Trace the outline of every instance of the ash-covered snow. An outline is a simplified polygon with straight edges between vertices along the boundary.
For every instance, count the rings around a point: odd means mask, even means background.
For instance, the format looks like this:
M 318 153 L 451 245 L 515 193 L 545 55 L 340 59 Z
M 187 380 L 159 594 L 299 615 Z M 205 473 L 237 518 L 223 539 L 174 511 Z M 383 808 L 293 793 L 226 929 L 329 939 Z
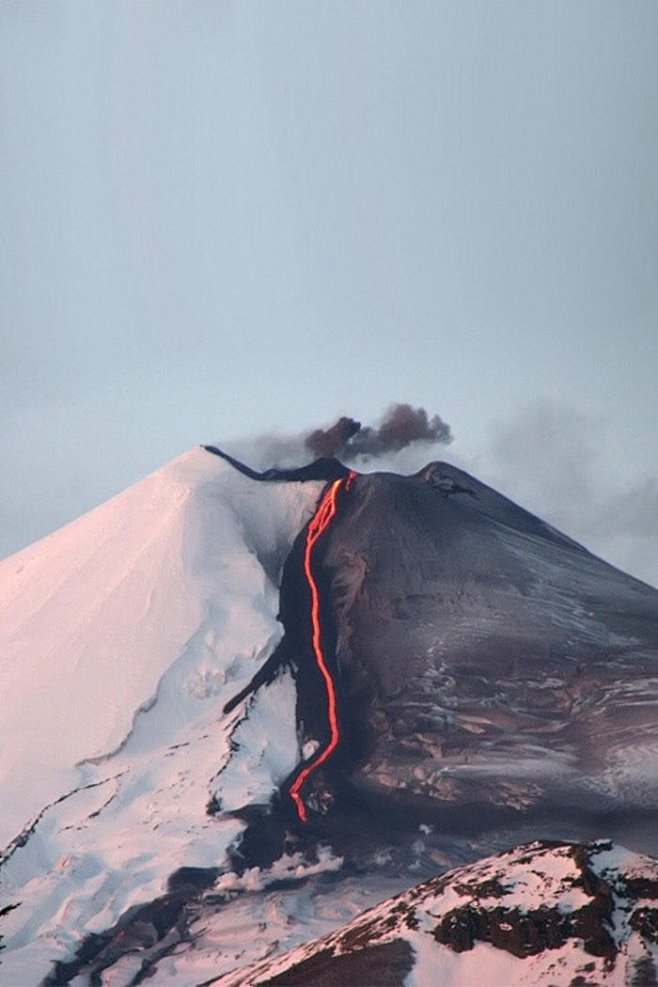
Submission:
M 658 592 L 607 564 L 483 484 L 447 464 L 434 463 L 413 478 L 375 473 L 356 479 L 348 507 L 340 512 L 327 538 L 324 565 L 330 579 L 337 622 L 337 655 L 343 690 L 365 755 L 350 779 L 373 804 L 397 794 L 408 804 L 434 805 L 439 825 L 453 808 L 463 821 L 469 805 L 474 816 L 493 809 L 519 814 L 544 811 L 554 817 L 582 818 L 590 813 L 642 814 L 658 810 Z
M 0 564 L 0 674 L 3 684 L 0 725 L 2 897 L 22 904 L 3 920 L 2 979 L 13 985 L 38 983 L 56 959 L 68 959 L 86 935 L 110 928 L 128 908 L 164 894 L 169 876 L 181 867 L 226 869 L 229 848 L 245 825 L 227 814 L 208 815 L 209 801 L 233 807 L 267 801 L 300 757 L 295 727 L 295 690 L 289 672 L 225 717 L 221 711 L 271 655 L 283 632 L 277 618 L 281 569 L 295 539 L 315 509 L 323 482 L 256 484 L 219 459 L 195 449 L 82 518 Z

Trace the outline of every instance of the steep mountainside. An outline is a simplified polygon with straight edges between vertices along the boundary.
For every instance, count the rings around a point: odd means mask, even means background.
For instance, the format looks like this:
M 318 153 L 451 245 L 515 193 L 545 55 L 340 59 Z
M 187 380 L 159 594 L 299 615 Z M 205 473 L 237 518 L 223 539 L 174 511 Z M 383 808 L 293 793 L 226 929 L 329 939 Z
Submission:
M 658 738 L 658 592 L 610 566 L 478 481 L 446 464 L 435 463 L 413 478 L 381 473 L 359 477 L 327 536 L 322 563 L 331 594 L 337 627 L 336 663 L 346 717 L 352 720 L 364 752 L 350 781 L 362 797 L 383 797 L 403 790 L 406 808 L 416 801 L 420 815 L 445 818 L 451 807 L 477 803 L 477 812 L 502 809 L 584 813 L 657 808 Z
M 658 862 L 621 849 L 606 841 L 595 844 L 533 843 L 451 871 L 380 904 L 341 929 L 282 955 L 208 982 L 218 987 L 338 987 L 345 984 L 376 984 L 380 987 L 425 987 L 436 983 L 448 987 L 472 987 L 570 984 L 575 987 L 605 983 L 611 987 L 644 987 L 656 983 L 658 954 Z
M 656 852 L 658 653 L 658 592 L 627 576 L 473 478 L 447 464 L 432 463 L 413 478 L 384 473 L 356 475 L 331 458 L 296 470 L 256 473 L 212 448 L 194 450 L 76 522 L 0 564 L 2 703 L 0 707 L 0 905 L 21 903 L 1 919 L 1 974 L 11 986 L 72 983 L 137 984 L 146 979 L 191 987 L 338 928 L 370 906 L 450 867 L 535 838 L 582 841 L 614 835 L 641 852 Z
M 323 483 L 257 485 L 201 450 L 194 450 L 84 517 L 3 562 L 0 569 L 2 703 L 0 707 L 1 847 L 3 900 L 22 902 L 2 923 L 7 945 L 0 970 L 9 984 L 35 984 L 57 958 L 70 955 L 86 932 L 110 927 L 132 904 L 159 896 L 179 868 L 228 868 L 227 849 L 245 826 L 232 816 L 214 817 L 206 812 L 220 782 L 226 804 L 266 803 L 300 758 L 295 729 L 295 691 L 291 674 L 282 676 L 250 706 L 249 722 L 235 729 L 245 710 L 223 717 L 222 706 L 248 681 L 276 647 L 283 631 L 276 618 L 281 570 L 295 537 L 311 516 Z M 228 772 L 232 731 L 246 753 Z

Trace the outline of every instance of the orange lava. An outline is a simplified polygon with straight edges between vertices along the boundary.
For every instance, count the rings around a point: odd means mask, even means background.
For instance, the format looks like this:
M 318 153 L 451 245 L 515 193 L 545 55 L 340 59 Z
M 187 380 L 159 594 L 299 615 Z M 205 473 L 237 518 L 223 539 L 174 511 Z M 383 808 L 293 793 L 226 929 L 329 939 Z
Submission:
M 341 487 L 349 488 L 356 474 L 352 470 L 347 478 L 342 478 L 334 481 L 325 493 L 307 531 L 304 558 L 304 573 L 310 589 L 311 603 L 312 646 L 316 662 L 325 682 L 327 693 L 330 736 L 327 746 L 300 771 L 290 788 L 290 795 L 295 803 L 298 815 L 303 822 L 307 821 L 306 807 L 300 795 L 300 790 L 309 775 L 328 759 L 339 743 L 340 735 L 338 720 L 336 690 L 334 681 L 326 663 L 322 647 L 319 593 L 312 569 L 312 554 L 317 541 L 329 526 L 337 512 L 337 496 Z

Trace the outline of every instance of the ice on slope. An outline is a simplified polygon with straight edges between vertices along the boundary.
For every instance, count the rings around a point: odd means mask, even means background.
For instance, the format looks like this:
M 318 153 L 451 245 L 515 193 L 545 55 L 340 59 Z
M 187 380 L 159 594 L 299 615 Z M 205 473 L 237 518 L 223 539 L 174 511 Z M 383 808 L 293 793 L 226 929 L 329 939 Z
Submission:
M 223 866 L 227 847 L 241 829 L 234 819 L 207 816 L 208 799 L 219 794 L 233 806 L 265 800 L 298 760 L 294 682 L 285 674 L 250 705 L 249 730 L 275 739 L 266 758 L 251 744 L 249 770 L 240 769 L 240 750 L 228 772 L 229 734 L 244 714 L 245 703 L 226 718 L 222 706 L 246 684 L 275 647 L 283 631 L 276 618 L 281 568 L 294 540 L 314 510 L 323 483 L 254 483 L 214 456 L 194 449 L 102 506 L 0 564 L 0 622 L 3 629 L 0 663 L 4 695 L 0 712 L 1 844 L 4 848 L 3 895 L 23 903 L 2 925 L 8 948 L 3 957 L 3 972 L 20 980 L 22 970 L 46 970 L 51 959 L 68 955 L 86 933 L 107 928 L 131 905 L 164 892 L 169 873 L 182 866 Z

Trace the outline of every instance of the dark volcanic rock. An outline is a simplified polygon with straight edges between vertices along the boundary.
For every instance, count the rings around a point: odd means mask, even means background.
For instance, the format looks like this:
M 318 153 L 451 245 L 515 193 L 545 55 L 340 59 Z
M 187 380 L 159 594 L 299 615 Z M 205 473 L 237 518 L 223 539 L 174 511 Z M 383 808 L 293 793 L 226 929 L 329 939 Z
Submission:
M 223 987 L 244 985 L 402 983 L 408 957 L 413 961 L 414 983 L 505 983 L 507 987 L 523 983 L 552 984 L 652 984 L 658 950 L 655 935 L 658 907 L 654 896 L 658 872 L 658 862 L 602 841 L 590 845 L 537 841 L 436 877 L 366 912 L 341 930 L 285 954 L 213 981 Z M 388 980 L 375 975 L 377 950 L 389 949 L 394 972 Z M 632 891 L 643 886 L 652 897 Z
M 351 471 L 337 459 L 329 456 L 321 457 L 302 467 L 279 468 L 275 467 L 262 471 L 257 471 L 247 466 L 225 452 L 214 446 L 204 445 L 205 450 L 225 460 L 240 472 L 254 480 L 269 482 L 273 481 L 286 482 L 295 482 L 315 480 L 332 480 L 348 476 Z
M 403 987 L 407 975 L 413 967 L 412 948 L 405 940 L 395 939 L 388 942 L 362 948 L 355 953 L 343 956 L 334 954 L 331 950 L 321 951 L 282 974 L 262 982 L 263 987 L 307 987 L 311 984 L 315 987 L 343 987 L 347 984 L 375 984 L 379 987 Z
M 551 826 L 550 818 L 569 819 L 569 834 L 586 838 L 604 829 L 656 852 L 658 841 L 643 817 L 658 810 L 658 734 L 658 591 L 610 566 L 565 535 L 463 471 L 437 461 L 411 477 L 387 473 L 360 475 L 341 491 L 337 514 L 313 551 L 313 571 L 320 592 L 323 646 L 337 690 L 341 741 L 329 760 L 306 784 L 307 801 L 327 813 L 340 795 L 341 805 L 405 815 L 412 828 L 422 822 L 463 833 L 516 824 L 519 819 L 543 819 L 542 832 L 566 833 Z M 250 691 L 270 681 L 280 664 L 291 663 L 298 671 L 298 721 L 303 739 L 324 746 L 328 741 L 327 694 L 310 646 L 309 597 L 302 564 L 305 535 L 302 531 L 287 562 L 281 589 L 281 615 L 287 637 L 250 685 L 227 705 L 228 712 Z M 214 447 L 206 447 L 257 480 L 336 479 L 349 473 L 338 460 L 324 459 L 297 470 L 270 470 L 257 474 Z
M 469 806 L 483 821 L 488 810 L 588 813 L 656 809 L 658 794 L 654 781 L 658 754 L 658 591 L 610 566 L 567 537 L 459 469 L 436 462 L 411 478 L 386 473 L 359 476 L 341 501 L 339 513 L 317 550 L 316 567 L 335 619 L 336 661 L 345 747 L 357 755 L 349 777 L 353 795 L 374 804 L 403 799 L 405 811 L 438 824 Z

